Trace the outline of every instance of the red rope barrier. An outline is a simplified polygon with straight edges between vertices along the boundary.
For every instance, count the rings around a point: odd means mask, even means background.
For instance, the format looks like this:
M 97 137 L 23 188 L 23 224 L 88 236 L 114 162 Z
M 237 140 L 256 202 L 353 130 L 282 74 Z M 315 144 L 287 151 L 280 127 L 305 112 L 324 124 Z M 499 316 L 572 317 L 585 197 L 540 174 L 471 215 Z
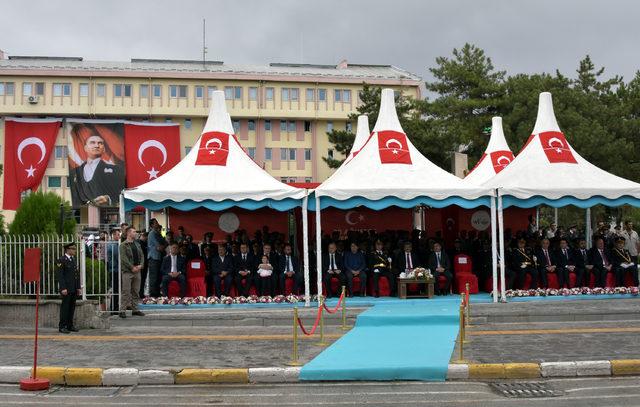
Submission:
M 320 319 L 322 311 L 322 308 L 318 307 L 318 313 L 313 327 L 310 332 L 307 332 L 303 325 L 302 321 L 298 316 L 297 320 L 298 324 L 304 335 L 308 336 L 312 336 L 315 332 L 319 324 Z
M 335 308 L 332 310 L 331 311 L 328 307 L 327 309 L 326 303 L 323 302 L 323 306 L 326 311 L 330 314 L 332 314 L 336 313 L 338 309 L 339 309 L 344 297 L 344 293 L 342 293 Z

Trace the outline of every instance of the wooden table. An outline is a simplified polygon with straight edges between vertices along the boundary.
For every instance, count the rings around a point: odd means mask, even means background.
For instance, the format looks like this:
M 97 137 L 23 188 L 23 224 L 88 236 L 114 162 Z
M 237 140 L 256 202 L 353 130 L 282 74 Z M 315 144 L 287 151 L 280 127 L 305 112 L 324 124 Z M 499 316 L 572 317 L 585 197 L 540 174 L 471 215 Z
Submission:
M 432 277 L 428 279 L 422 278 L 402 278 L 398 277 L 397 280 L 398 297 L 401 299 L 412 298 L 427 298 L 431 299 L 434 295 L 434 283 L 435 279 Z M 425 285 L 425 290 L 420 290 L 420 294 L 416 295 L 407 296 L 407 284 L 418 284 Z M 423 293 L 423 291 L 427 291 Z

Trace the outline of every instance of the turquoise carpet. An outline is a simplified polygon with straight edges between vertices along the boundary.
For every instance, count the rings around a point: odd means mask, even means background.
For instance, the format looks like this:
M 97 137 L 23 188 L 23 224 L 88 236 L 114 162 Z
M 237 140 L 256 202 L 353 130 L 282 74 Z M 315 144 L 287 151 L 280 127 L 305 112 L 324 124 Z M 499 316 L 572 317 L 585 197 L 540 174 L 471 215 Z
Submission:
M 447 367 L 458 335 L 460 299 L 457 295 L 429 300 L 406 300 L 381 303 L 359 315 L 355 327 L 301 369 L 300 380 L 408 380 L 442 381 L 446 379 Z

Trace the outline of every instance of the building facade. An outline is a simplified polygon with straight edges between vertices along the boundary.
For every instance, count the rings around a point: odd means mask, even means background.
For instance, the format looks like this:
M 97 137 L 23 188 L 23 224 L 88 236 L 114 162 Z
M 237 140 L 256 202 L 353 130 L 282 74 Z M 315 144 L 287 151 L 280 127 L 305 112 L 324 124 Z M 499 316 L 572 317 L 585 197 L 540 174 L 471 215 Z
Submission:
M 274 63 L 264 66 L 230 65 L 215 61 L 190 61 L 133 59 L 129 62 L 86 61 L 81 58 L 51 57 L 3 57 L 0 53 L 0 119 L 5 116 L 116 119 L 180 123 L 181 157 L 189 151 L 201 133 L 209 110 L 210 96 L 214 90 L 224 90 L 228 108 L 239 141 L 258 165 L 283 182 L 323 182 L 332 172 L 322 158 L 335 154 L 326 134 L 333 129 L 355 129 L 355 122 L 348 121 L 348 115 L 356 112 L 363 83 L 393 88 L 410 97 L 419 98 L 421 78 L 394 66 L 348 64 L 345 60 L 337 65 L 318 65 Z M 62 125 L 40 189 L 57 193 L 69 200 L 67 146 L 67 136 Z M 0 160 L 4 160 L 4 123 L 0 127 Z M 9 222 L 13 217 L 12 211 L 3 211 Z

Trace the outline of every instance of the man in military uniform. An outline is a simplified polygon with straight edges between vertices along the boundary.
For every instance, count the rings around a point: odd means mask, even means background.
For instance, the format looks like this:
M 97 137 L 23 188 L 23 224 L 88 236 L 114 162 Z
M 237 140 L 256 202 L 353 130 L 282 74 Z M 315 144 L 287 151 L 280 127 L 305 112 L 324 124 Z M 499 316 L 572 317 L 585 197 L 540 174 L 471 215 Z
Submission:
M 74 242 L 64 245 L 65 254 L 56 261 L 56 276 L 62 300 L 60 309 L 59 332 L 66 334 L 73 332 L 79 331 L 73 324 L 76 299 L 76 295 L 81 295 L 81 288 L 76 263 L 76 252 L 77 248 Z
M 624 277 L 626 273 L 631 273 L 634 282 L 634 286 L 638 286 L 638 268 L 636 263 L 636 259 L 631 256 L 629 250 L 625 249 L 625 237 L 620 236 L 615 239 L 615 246 L 612 252 L 612 263 L 616 278 L 616 286 L 619 287 L 624 286 Z
M 378 239 L 375 243 L 375 250 L 370 253 L 368 261 L 369 269 L 372 273 L 374 289 L 374 296 L 379 298 L 379 278 L 383 275 L 388 281 L 392 296 L 395 296 L 395 289 L 396 277 L 391 270 L 391 257 L 383 251 L 384 244 Z
M 537 288 L 538 284 L 538 271 L 536 267 L 536 256 L 533 255 L 533 250 L 526 245 L 526 239 L 522 237 L 518 241 L 518 247 L 510 252 L 509 256 L 505 256 L 509 261 L 507 267 L 509 269 L 514 273 L 516 278 L 515 287 L 521 289 L 524 287 L 525 277 L 528 272 L 531 276 L 531 283 L 530 288 Z
M 141 272 L 144 265 L 144 254 L 139 244 L 135 239 L 136 235 L 136 229 L 130 226 L 125 229 L 126 240 L 120 244 L 119 250 L 121 266 L 122 296 L 121 307 L 119 311 L 119 315 L 122 319 L 126 317 L 126 309 L 132 309 L 133 315 L 144 316 L 144 313 L 138 309 L 139 295 L 141 280 Z

